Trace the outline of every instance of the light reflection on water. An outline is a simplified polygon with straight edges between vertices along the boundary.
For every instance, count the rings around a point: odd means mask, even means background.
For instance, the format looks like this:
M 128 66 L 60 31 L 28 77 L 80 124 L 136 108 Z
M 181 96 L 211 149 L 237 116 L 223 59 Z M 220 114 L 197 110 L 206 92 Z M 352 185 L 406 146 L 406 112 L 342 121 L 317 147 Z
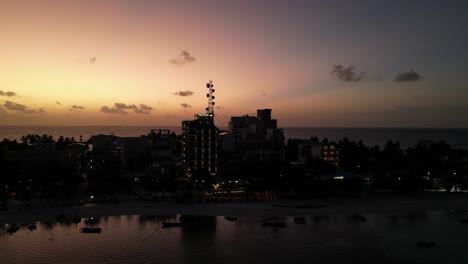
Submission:
M 80 224 L 53 224 L 39 223 L 36 231 L 29 231 L 25 225 L 12 235 L 8 234 L 3 225 L 0 229 L 0 263 L 313 263 L 468 263 L 468 257 L 465 253 L 468 247 L 465 241 L 468 236 L 468 225 L 459 224 L 460 214 L 441 211 L 420 214 L 400 215 L 366 215 L 367 221 L 363 222 L 348 216 L 306 216 L 306 224 L 295 224 L 292 217 L 286 219 L 288 227 L 284 228 L 261 227 L 259 218 L 239 218 L 234 222 L 228 221 L 221 217 L 197 216 L 171 216 L 157 217 L 121 216 L 103 217 L 99 219 L 99 226 L 104 230 L 99 234 L 83 234 L 78 230 L 85 225 L 83 220 Z M 161 228 L 162 221 L 175 221 L 180 217 L 184 222 L 184 228 Z M 417 248 L 416 241 L 431 241 L 438 241 L 434 248 L 426 249 Z

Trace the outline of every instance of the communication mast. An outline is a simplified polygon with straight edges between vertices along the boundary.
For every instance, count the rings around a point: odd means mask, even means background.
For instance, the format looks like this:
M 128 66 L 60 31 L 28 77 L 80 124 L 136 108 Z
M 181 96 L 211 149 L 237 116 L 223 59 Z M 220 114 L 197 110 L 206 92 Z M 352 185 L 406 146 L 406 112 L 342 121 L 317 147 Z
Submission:
M 214 117 L 214 107 L 215 103 L 214 101 L 215 97 L 213 94 L 215 91 L 214 86 L 211 80 L 205 86 L 209 89 L 207 94 L 206 95 L 208 99 L 208 105 L 206 108 L 206 114 L 209 116 Z

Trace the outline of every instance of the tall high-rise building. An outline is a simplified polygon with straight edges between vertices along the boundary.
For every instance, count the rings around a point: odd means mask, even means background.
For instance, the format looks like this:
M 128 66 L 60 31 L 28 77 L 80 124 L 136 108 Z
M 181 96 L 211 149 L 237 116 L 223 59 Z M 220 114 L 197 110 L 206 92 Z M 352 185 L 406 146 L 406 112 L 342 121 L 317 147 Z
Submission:
M 201 171 L 209 173 L 211 175 L 215 175 L 217 172 L 217 139 L 218 129 L 214 123 L 214 113 L 213 109 L 214 103 L 213 99 L 214 99 L 213 93 L 214 91 L 212 81 L 206 84 L 209 91 L 207 94 L 208 100 L 208 106 L 205 114 L 196 114 L 194 120 L 190 120 L 182 121 L 182 159 L 186 176 L 191 176 L 197 171 Z

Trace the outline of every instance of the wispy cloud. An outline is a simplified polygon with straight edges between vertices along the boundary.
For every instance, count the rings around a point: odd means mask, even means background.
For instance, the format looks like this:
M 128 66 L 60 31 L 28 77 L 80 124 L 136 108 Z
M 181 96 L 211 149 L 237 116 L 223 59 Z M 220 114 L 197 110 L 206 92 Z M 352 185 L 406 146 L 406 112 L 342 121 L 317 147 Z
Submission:
M 330 72 L 330 76 L 341 81 L 350 82 L 358 82 L 364 79 L 366 74 L 365 72 L 357 73 L 356 74 L 355 68 L 352 64 L 347 67 L 342 66 L 344 65 L 338 64 L 337 65 L 333 65 L 332 71 Z
M 170 63 L 175 65 L 178 66 L 182 66 L 186 64 L 190 64 L 196 61 L 196 58 L 191 55 L 187 50 L 183 50 L 178 57 L 169 61 Z
M 419 81 L 422 79 L 421 75 L 413 70 L 409 70 L 411 71 L 401 73 L 397 75 L 394 79 L 395 82 L 400 82 Z
M 185 91 L 179 91 L 174 93 L 174 95 L 183 96 L 183 97 L 188 96 L 190 96 L 194 94 L 194 92 L 187 90 Z
M 57 106 L 58 105 L 60 105 L 62 104 L 58 101 L 56 101 Z
M 96 57 L 92 57 L 89 59 L 89 63 L 94 64 L 97 62 L 97 58 Z
M 181 106 L 185 109 L 193 107 L 192 106 L 186 103 L 182 103 Z
M 44 113 L 45 111 L 45 110 L 41 108 L 39 109 L 32 109 L 27 107 L 26 105 L 15 103 L 11 101 L 5 101 L 4 105 L 3 103 L 4 108 L 8 109 L 9 110 L 18 112 L 26 114 L 35 114 Z
M 139 104 L 141 105 L 137 106 L 134 104 L 116 103 L 115 102 L 114 107 L 102 106 L 100 110 L 100 111 L 104 113 L 117 114 L 127 114 L 129 113 L 125 110 L 132 110 L 136 113 L 141 114 L 150 114 L 150 111 L 154 109 L 153 108 L 144 104 Z
M 70 105 L 69 111 L 76 111 L 74 110 L 79 111 L 85 109 L 83 106 L 73 105 L 71 107 Z
M 10 91 L 6 91 L 0 90 L 0 96 L 12 97 L 18 95 L 14 92 Z

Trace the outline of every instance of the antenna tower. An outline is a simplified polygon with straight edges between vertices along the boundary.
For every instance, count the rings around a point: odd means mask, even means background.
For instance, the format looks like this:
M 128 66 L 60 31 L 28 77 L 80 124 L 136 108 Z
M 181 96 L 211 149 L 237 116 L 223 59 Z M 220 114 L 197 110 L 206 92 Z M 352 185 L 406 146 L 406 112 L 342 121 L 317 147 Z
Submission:
M 206 95 L 208 99 L 208 105 L 206 108 L 206 113 L 209 115 L 214 117 L 214 107 L 215 103 L 214 101 L 215 97 L 213 94 L 215 91 L 214 86 L 211 80 L 206 84 L 206 86 L 209 90 L 207 94 Z

